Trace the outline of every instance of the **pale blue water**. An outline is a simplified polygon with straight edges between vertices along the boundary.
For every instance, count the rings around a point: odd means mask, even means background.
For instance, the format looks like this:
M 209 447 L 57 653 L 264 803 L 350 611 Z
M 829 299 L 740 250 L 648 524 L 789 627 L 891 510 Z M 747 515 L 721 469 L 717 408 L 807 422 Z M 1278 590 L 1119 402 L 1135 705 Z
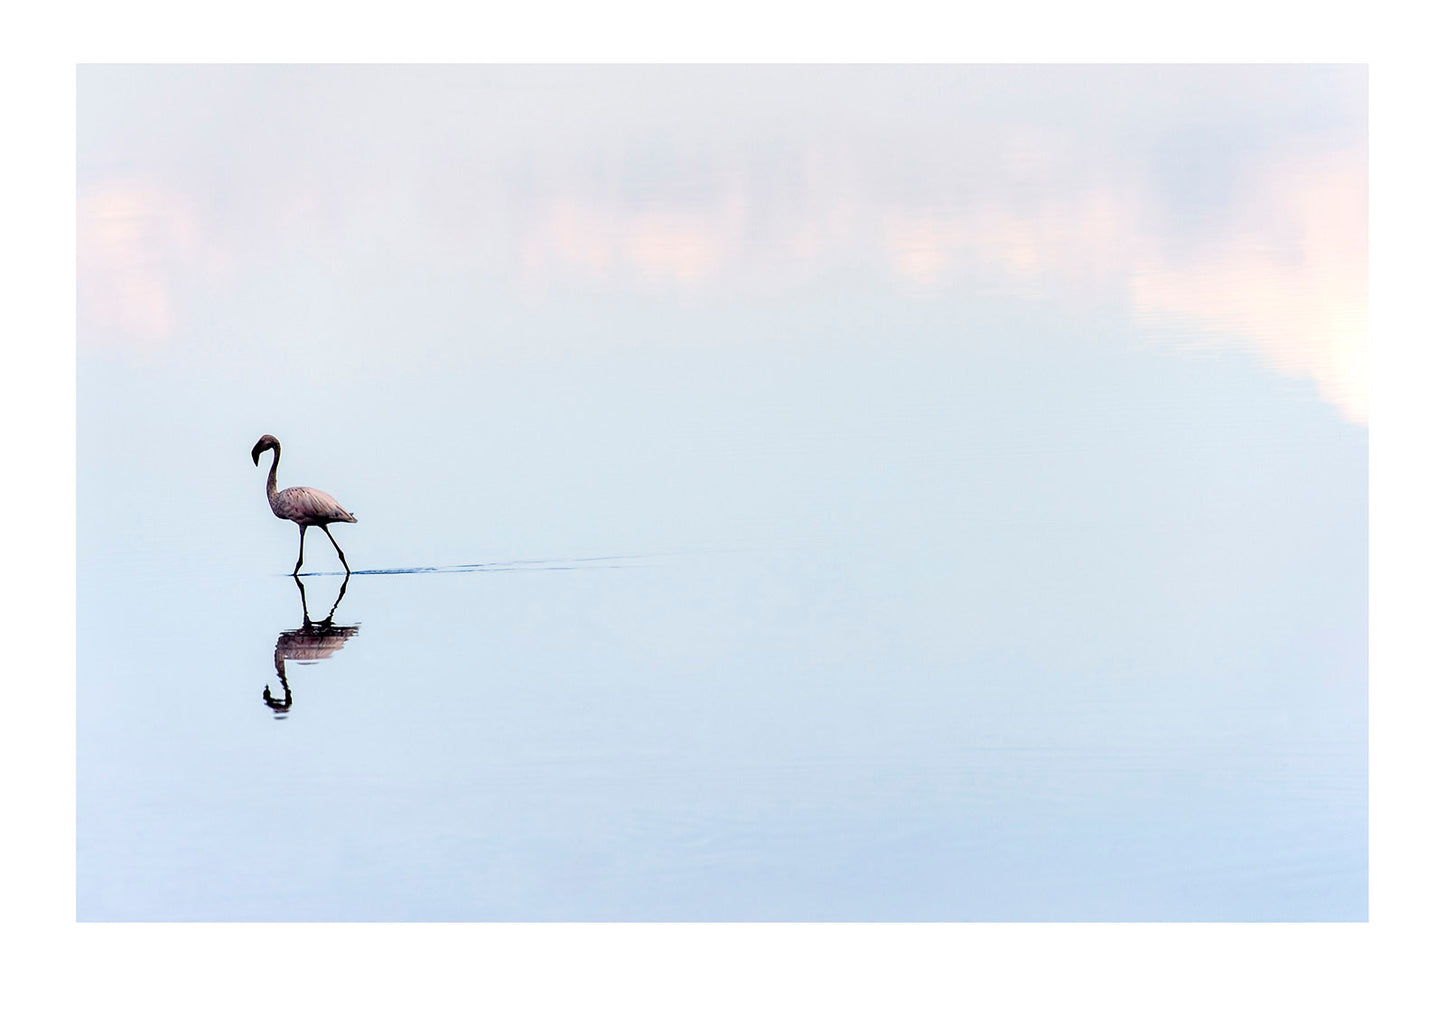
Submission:
M 91 68 L 80 71 L 78 914 L 82 920 L 1353 920 L 1366 918 L 1366 411 L 1363 405 L 1365 82 L 1361 69 L 520 68 Z M 327 489 L 360 519 L 332 529 L 355 570 L 328 624 L 343 579 L 325 536 L 308 535 L 304 596 L 290 577 L 297 530 L 271 517 L 249 448 L 264 431 L 282 439 L 281 484 Z

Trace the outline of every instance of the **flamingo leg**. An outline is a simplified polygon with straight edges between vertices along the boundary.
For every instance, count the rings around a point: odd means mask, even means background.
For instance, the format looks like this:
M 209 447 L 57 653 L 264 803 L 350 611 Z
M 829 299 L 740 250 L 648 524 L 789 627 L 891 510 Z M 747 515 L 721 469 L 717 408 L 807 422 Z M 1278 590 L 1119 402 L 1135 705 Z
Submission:
M 305 525 L 299 525 L 300 531 L 300 543 L 298 551 L 298 560 L 293 571 L 293 577 L 297 577 L 301 568 L 304 557 L 304 542 L 307 526 Z
M 336 599 L 327 617 L 324 622 L 326 626 L 330 626 L 336 610 L 346 593 L 347 586 L 349 582 L 349 570 L 341 585 Z
M 323 524 L 320 526 L 335 548 L 346 571 L 347 580 L 351 573 L 345 557 L 339 545 L 330 533 L 327 525 Z
M 303 627 L 311 623 L 306 598 L 306 591 L 304 585 L 298 576 L 293 575 L 293 579 L 297 585 L 300 592 L 303 612 Z

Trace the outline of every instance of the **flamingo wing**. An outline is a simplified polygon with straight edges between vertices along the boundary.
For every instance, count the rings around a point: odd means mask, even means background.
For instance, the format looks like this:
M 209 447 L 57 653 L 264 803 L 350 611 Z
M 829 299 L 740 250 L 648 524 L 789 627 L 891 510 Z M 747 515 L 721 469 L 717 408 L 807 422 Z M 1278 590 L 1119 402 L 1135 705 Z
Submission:
M 342 507 L 331 495 L 311 487 L 294 487 L 283 490 L 277 494 L 276 505 L 282 516 L 299 523 L 314 525 L 337 522 L 355 522 L 356 518 Z

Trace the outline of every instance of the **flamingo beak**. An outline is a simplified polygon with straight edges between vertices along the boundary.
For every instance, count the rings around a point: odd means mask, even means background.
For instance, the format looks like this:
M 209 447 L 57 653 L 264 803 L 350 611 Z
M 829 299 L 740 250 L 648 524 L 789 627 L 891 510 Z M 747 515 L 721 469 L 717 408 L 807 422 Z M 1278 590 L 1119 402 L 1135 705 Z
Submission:
M 259 466 L 259 458 L 264 448 L 264 444 L 262 442 L 258 442 L 251 452 L 253 460 L 253 464 Z

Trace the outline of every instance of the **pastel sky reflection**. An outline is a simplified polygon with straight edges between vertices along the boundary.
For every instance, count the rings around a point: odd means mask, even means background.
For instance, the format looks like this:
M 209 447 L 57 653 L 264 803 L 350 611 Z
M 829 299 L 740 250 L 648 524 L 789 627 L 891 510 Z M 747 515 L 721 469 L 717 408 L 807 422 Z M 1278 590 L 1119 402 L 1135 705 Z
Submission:
M 787 295 L 833 280 L 908 295 L 918 302 L 975 300 L 980 293 L 1044 300 L 1079 316 L 1124 312 L 1154 344 L 1245 348 L 1281 375 L 1304 380 L 1351 422 L 1368 421 L 1366 72 L 1360 67 L 836 68 L 84 67 L 78 210 L 81 344 L 140 351 L 198 341 L 210 307 L 288 269 L 306 269 L 340 292 L 397 271 L 418 284 L 412 299 L 488 303 L 496 288 L 525 304 L 601 291 L 700 307 Z

